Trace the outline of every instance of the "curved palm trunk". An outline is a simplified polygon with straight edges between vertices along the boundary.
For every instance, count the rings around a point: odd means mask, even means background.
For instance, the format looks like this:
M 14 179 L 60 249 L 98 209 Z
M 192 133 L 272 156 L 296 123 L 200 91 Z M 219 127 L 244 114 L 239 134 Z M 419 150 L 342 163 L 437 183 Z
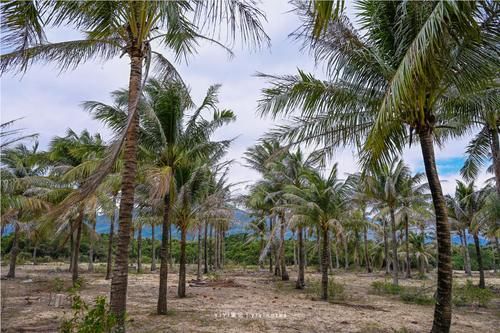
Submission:
M 197 280 L 201 280 L 201 270 L 202 252 L 202 238 L 201 233 L 202 235 L 202 225 L 200 224 L 198 228 L 198 247 L 197 266 Z
M 73 253 L 73 260 L 72 269 L 73 267 L 72 276 L 72 280 L 73 286 L 76 286 L 78 280 L 79 274 L 79 258 L 80 252 L 79 254 L 82 231 L 83 224 L 84 214 L 83 206 L 82 206 L 79 213 L 78 218 L 76 221 L 77 225 L 76 235 Z
M 142 225 L 141 223 L 138 227 L 138 234 L 137 247 L 138 245 L 137 252 L 137 272 L 140 273 L 142 272 Z
M 187 232 L 186 227 L 182 226 L 181 229 L 180 252 L 179 272 L 178 293 L 178 297 L 183 299 L 186 295 L 186 236 Z
M 205 222 L 204 227 L 204 274 L 208 274 L 208 250 L 207 245 L 208 227 L 208 222 Z
M 280 257 L 281 275 L 281 279 L 284 281 L 288 281 L 289 277 L 288 273 L 286 269 L 285 246 L 285 228 L 286 228 L 284 219 L 284 215 L 282 214 L 280 218 L 280 251 L 279 255 Z
M 368 248 L 367 229 L 366 224 L 363 228 L 363 235 L 364 249 L 366 268 L 367 272 L 371 274 L 372 270 L 369 257 Z M 364 222 L 364 219 L 363 220 Z
M 483 289 L 485 288 L 485 280 L 483 264 L 481 251 L 480 247 L 480 243 L 479 239 L 478 232 L 473 232 L 473 236 L 478 264 L 479 272 L 480 276 L 479 285 L 479 287 Z
M 156 257 L 155 238 L 155 226 L 153 223 L 151 226 L 152 244 L 152 257 L 151 266 L 150 270 L 153 272 L 154 271 L 156 271 Z
M 135 113 L 125 138 L 123 155 L 124 165 L 122 174 L 121 195 L 119 215 L 119 225 L 117 251 L 111 284 L 110 301 L 110 307 L 111 311 L 117 319 L 117 327 L 116 331 L 125 331 L 124 318 L 125 320 L 128 279 L 128 269 L 130 234 L 134 201 L 135 180 L 137 165 L 137 136 L 139 119 L 139 115 L 136 111 L 137 106 L 140 95 L 142 76 L 142 64 L 143 58 L 140 54 L 141 50 L 131 50 L 131 58 L 128 100 L 128 110 L 129 114 Z
M 303 230 L 302 226 L 299 226 L 297 231 L 298 243 L 298 277 L 296 283 L 296 288 L 299 289 L 303 289 L 305 286 L 305 256 L 303 234 Z
M 392 207 L 390 210 L 391 227 L 392 243 L 392 255 L 393 271 L 392 269 L 393 277 L 393 283 L 394 285 L 398 285 L 399 263 L 397 251 L 397 243 L 396 230 L 395 219 L 394 210 Z
M 451 253 L 451 248 L 450 225 L 448 221 L 447 209 L 436 166 L 431 129 L 426 128 L 419 131 L 421 149 L 427 177 L 432 197 L 436 219 L 436 227 L 438 254 L 438 267 L 437 286 L 436 301 L 432 331 L 434 333 L 449 332 L 451 324 L 451 316 L 452 276 Z
M 321 266 L 322 270 L 321 271 L 322 275 L 321 282 L 321 299 L 324 300 L 328 300 L 328 227 L 323 227 L 322 234 L 323 232 L 322 239 L 323 237 L 321 259 L 322 264 Z
M 111 279 L 112 268 L 113 244 L 114 228 L 116 217 L 116 195 L 114 195 L 113 198 L 113 214 L 111 218 L 110 225 L 109 237 L 108 241 L 107 262 L 107 266 L 106 275 L 105 279 L 107 280 Z
M 163 215 L 162 226 L 162 238 L 160 252 L 160 270 L 159 289 L 159 293 L 157 305 L 157 314 L 162 315 L 167 315 L 167 291 L 168 269 L 169 264 L 168 259 L 168 252 L 170 225 L 170 196 L 166 195 L 164 199 Z
M 405 239 L 406 259 L 406 278 L 411 278 L 411 262 L 409 246 L 409 224 L 408 217 L 409 216 L 405 215 Z
M 18 223 L 15 223 L 14 230 L 14 235 L 12 245 L 10 252 L 10 256 L 9 269 L 8 273 L 6 277 L 9 278 L 15 278 L 15 274 L 16 266 L 17 256 L 19 252 L 19 246 L 18 242 L 19 232 L 20 227 L 19 227 Z

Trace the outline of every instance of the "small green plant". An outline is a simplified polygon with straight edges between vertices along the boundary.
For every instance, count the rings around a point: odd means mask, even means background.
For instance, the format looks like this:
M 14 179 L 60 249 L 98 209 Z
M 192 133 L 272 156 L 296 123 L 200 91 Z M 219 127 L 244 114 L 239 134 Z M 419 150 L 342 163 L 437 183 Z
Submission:
M 335 301 L 342 301 L 347 300 L 348 296 L 345 292 L 345 285 L 335 282 L 334 279 L 329 279 L 328 284 L 328 300 L 332 302 Z M 321 286 L 320 282 L 307 280 L 305 284 L 307 285 L 305 290 L 309 293 L 314 295 L 314 298 L 318 297 L 317 298 L 321 297 Z
M 221 279 L 221 277 L 219 273 L 215 272 L 209 272 L 207 276 L 207 278 L 211 281 L 217 281 Z
M 64 280 L 58 277 L 56 277 L 52 282 L 52 288 L 55 293 L 58 293 L 63 291 L 64 287 Z
M 421 305 L 431 305 L 435 304 L 435 300 L 432 296 L 425 293 L 424 294 L 424 290 L 415 288 L 411 288 L 407 287 L 408 288 L 403 288 L 400 293 L 400 298 L 406 303 L 411 303 Z
M 95 301 L 95 305 L 90 308 L 76 292 L 72 297 L 73 318 L 63 321 L 63 322 L 60 328 L 60 332 L 65 333 L 109 333 L 116 324 L 116 319 L 110 311 L 106 301 L 105 297 L 101 296 L 97 297 Z
M 389 282 L 385 281 L 373 281 L 371 285 L 374 290 L 377 294 L 386 294 L 397 295 L 401 293 L 402 287 L 398 285 L 395 285 Z
M 489 289 L 483 289 L 475 286 L 471 280 L 467 280 L 466 285 L 462 286 L 455 285 L 453 288 L 453 295 L 452 300 L 454 305 L 459 306 L 472 305 L 476 305 L 486 307 L 493 297 L 493 292 Z

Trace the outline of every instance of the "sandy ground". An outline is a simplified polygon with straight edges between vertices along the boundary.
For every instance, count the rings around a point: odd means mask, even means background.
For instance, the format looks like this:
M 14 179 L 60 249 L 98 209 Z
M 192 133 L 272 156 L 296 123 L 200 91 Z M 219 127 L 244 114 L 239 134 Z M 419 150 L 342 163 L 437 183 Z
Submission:
M 405 304 L 398 297 L 373 294 L 370 284 L 376 280 L 384 281 L 384 274 L 376 274 L 336 272 L 330 277 L 344 285 L 348 298 L 338 303 L 328 303 L 319 301 L 310 293 L 293 289 L 296 271 L 290 270 L 291 282 L 282 282 L 266 271 L 234 269 L 219 273 L 218 279 L 229 279 L 233 282 L 226 285 L 193 287 L 187 286 L 187 298 L 181 299 L 176 298 L 177 277 L 174 271 L 169 276 L 168 300 L 169 312 L 167 316 L 155 316 L 159 273 L 130 274 L 128 298 L 128 332 L 429 332 L 433 316 L 433 306 Z M 48 305 L 54 285 L 54 279 L 58 278 L 64 281 L 65 294 L 72 278 L 67 271 L 67 265 L 50 264 L 34 266 L 28 265 L 18 267 L 16 280 L 2 280 L 2 309 L 1 332 L 56 332 L 62 319 L 72 312 L 68 303 L 61 309 Z M 495 287 L 497 297 L 488 308 L 465 307 L 453 308 L 452 332 L 497 332 L 500 325 L 500 277 L 487 276 L 487 284 Z M 82 265 L 82 275 L 86 283 L 80 293 L 86 301 L 91 302 L 98 295 L 108 296 L 110 282 L 104 279 L 104 266 L 98 268 L 98 273 L 89 274 L 84 272 L 86 267 Z M 432 280 L 401 280 L 402 285 L 432 286 Z M 311 281 L 320 279 L 318 273 L 309 271 L 306 278 Z M 465 282 L 463 274 L 456 273 L 456 281 Z M 195 277 L 188 274 L 188 280 Z

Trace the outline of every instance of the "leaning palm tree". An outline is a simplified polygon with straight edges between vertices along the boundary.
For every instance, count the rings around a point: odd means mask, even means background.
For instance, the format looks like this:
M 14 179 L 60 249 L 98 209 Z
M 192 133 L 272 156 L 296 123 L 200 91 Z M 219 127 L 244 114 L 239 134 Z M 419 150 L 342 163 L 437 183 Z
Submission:
M 193 0 L 188 1 L 68 1 L 54 2 L 32 1 L 13 1 L 3 2 L 1 8 L 2 30 L 2 43 L 9 52 L 1 56 L 0 71 L 24 71 L 35 62 L 56 62 L 61 70 L 71 69 L 86 61 L 97 59 L 107 60 L 125 54 L 130 58 L 130 71 L 127 125 L 111 151 L 111 155 L 84 189 L 67 200 L 66 205 L 76 202 L 95 188 L 112 166 L 123 148 L 124 167 L 122 173 L 122 184 L 120 206 L 119 242 L 115 268 L 111 286 L 111 308 L 113 313 L 118 316 L 119 328 L 124 330 L 124 316 L 126 307 L 128 256 L 136 167 L 138 112 L 136 112 L 144 80 L 148 75 L 150 64 L 155 63 L 164 74 L 177 74 L 170 61 L 152 48 L 158 46 L 172 50 L 177 61 L 195 52 L 199 40 L 208 40 L 223 45 L 203 33 L 219 36 L 223 30 L 232 41 L 238 33 L 244 41 L 258 47 L 270 41 L 261 24 L 264 15 L 253 2 L 220 0 L 205 1 Z M 47 42 L 44 28 L 61 26 L 73 28 L 84 35 L 84 39 L 54 43 Z
M 310 221 L 314 223 L 318 229 L 321 240 L 321 268 L 322 272 L 321 285 L 321 298 L 328 301 L 328 283 L 329 231 L 333 225 L 339 220 L 344 212 L 346 201 L 347 188 L 344 183 L 339 180 L 337 176 L 337 166 L 335 163 L 327 177 L 325 177 L 315 170 L 308 170 L 303 175 L 305 182 L 302 186 L 290 185 L 286 185 L 284 197 L 288 202 L 286 205 L 291 209 L 293 217 L 306 221 Z
M 386 162 L 410 143 L 419 141 L 435 212 L 439 258 L 437 296 L 432 332 L 448 332 L 451 324 L 451 298 L 452 276 L 450 231 L 445 203 L 435 161 L 434 142 L 443 143 L 445 139 L 463 134 L 480 105 L 463 101 L 465 96 L 476 96 L 475 92 L 492 85 L 496 78 L 498 53 L 496 43 L 498 2 L 452 2 L 440 1 L 423 3 L 403 1 L 382 2 L 366 0 L 358 3 L 357 15 L 363 34 L 357 33 L 345 15 L 323 15 L 332 12 L 332 6 L 322 5 L 327 10 L 321 11 L 297 1 L 297 9 L 304 23 L 294 36 L 304 41 L 305 48 L 311 48 L 317 62 L 324 62 L 329 81 L 322 81 L 300 70 L 297 76 L 275 76 L 260 74 L 270 81 L 271 87 L 264 90 L 259 110 L 264 114 L 281 115 L 300 109 L 302 114 L 271 132 L 271 136 L 281 142 L 302 142 L 317 145 L 319 156 L 330 157 L 338 146 L 353 144 L 360 147 L 363 165 Z M 318 19 L 325 24 L 318 30 Z

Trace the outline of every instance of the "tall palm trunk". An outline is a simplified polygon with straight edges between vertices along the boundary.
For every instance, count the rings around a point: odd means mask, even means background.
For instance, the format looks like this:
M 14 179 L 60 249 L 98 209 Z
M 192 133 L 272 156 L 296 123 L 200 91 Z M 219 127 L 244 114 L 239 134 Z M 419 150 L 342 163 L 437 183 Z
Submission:
M 383 234 L 384 248 L 385 268 L 385 273 L 386 275 L 390 274 L 390 269 L 389 250 L 388 246 L 387 229 L 387 223 L 385 217 L 383 220 L 382 218 L 383 226 Z
M 322 266 L 321 264 L 322 269 L 321 271 L 322 275 L 321 282 L 321 299 L 324 300 L 328 300 L 328 233 L 328 228 L 327 226 L 322 228 L 322 239 L 323 237 L 322 245 L 321 258 Z
M 394 285 L 398 285 L 399 263 L 397 251 L 397 247 L 396 228 L 394 210 L 393 208 L 390 208 L 391 229 L 392 241 L 392 255 L 393 271 L 392 269 L 393 277 L 393 283 Z
M 152 255 L 151 266 L 150 270 L 153 272 L 154 271 L 156 271 L 156 257 L 155 238 L 155 226 L 153 223 L 151 226 L 152 244 L 152 251 L 151 249 Z
M 348 245 L 348 241 L 347 236 L 345 236 L 343 237 L 344 241 L 344 251 L 345 261 L 344 266 L 345 264 L 345 270 L 347 271 L 349 267 L 349 260 Z
M 94 261 L 94 238 L 96 227 L 96 218 L 93 218 L 92 221 L 92 233 L 93 234 L 89 235 L 90 244 L 89 249 L 89 255 L 88 272 L 90 273 L 94 272 L 93 259 Z
M 333 272 L 333 263 L 332 246 L 332 238 L 333 237 L 329 236 L 328 250 L 328 254 L 329 268 L 330 272 Z
M 446 205 L 439 178 L 437 171 L 433 143 L 433 136 L 430 128 L 424 128 L 419 131 L 420 142 L 425 169 L 432 197 L 436 219 L 436 229 L 438 253 L 438 265 L 437 286 L 436 301 L 432 331 L 434 333 L 449 332 L 451 324 L 451 313 L 452 279 L 451 248 L 450 225 L 449 224 Z
M 483 264 L 481 251 L 480 247 L 480 243 L 478 233 L 477 231 L 473 233 L 473 237 L 475 246 L 476 254 L 478 265 L 480 277 L 479 283 L 479 287 L 483 289 L 485 288 L 485 280 Z
M 69 267 L 68 271 L 71 272 L 73 271 L 73 260 L 74 240 L 74 236 L 75 232 L 74 227 L 74 222 L 71 218 L 69 221 L 70 237 L 69 236 L 70 240 L 69 244 L 70 250 L 69 263 Z
M 274 248 L 272 240 L 271 241 L 269 255 L 269 270 L 271 274 L 273 271 L 273 262 L 272 258 L 273 254 L 273 248 Z M 272 217 L 270 217 L 269 220 L 269 225 L 270 239 L 272 239 L 272 235 L 273 225 Z
M 6 277 L 11 278 L 15 278 L 15 274 L 16 266 L 17 256 L 19 252 L 19 246 L 18 241 L 20 228 L 18 223 L 15 223 L 14 228 L 14 235 L 12 245 L 10 252 L 10 256 L 9 269 L 8 273 Z
M 265 245 L 265 240 L 263 235 L 261 235 L 260 239 L 259 256 L 263 253 Z M 264 260 L 259 260 L 259 265 L 260 269 L 264 269 Z
M 222 230 L 221 239 L 221 248 L 220 252 L 221 258 L 220 262 L 221 264 L 221 269 L 225 268 L 224 267 L 225 257 L 225 232 L 226 231 Z
M 304 249 L 303 230 L 302 226 L 298 226 L 297 234 L 298 240 L 298 277 L 296 283 L 296 288 L 299 289 L 303 289 L 305 286 L 305 253 Z
M 162 315 L 167 315 L 167 291 L 168 269 L 169 264 L 168 259 L 168 252 L 170 225 L 170 196 L 167 194 L 164 199 L 163 215 L 162 226 L 162 238 L 160 252 L 160 270 L 159 289 L 159 293 L 157 305 L 157 314 Z
M 208 227 L 208 222 L 205 222 L 204 227 L 204 274 L 208 274 L 208 250 L 207 245 Z
M 338 251 L 338 239 L 337 237 L 335 243 L 334 247 L 336 260 L 336 269 L 340 269 L 340 263 Z
M 105 279 L 107 280 L 111 279 L 112 268 L 113 244 L 114 228 L 116 217 L 116 205 L 117 195 L 113 195 L 113 200 L 112 198 L 113 206 L 113 212 L 110 223 L 110 227 L 108 244 L 107 259 L 107 266 L 106 275 Z
M 140 95 L 142 76 L 142 65 L 143 61 L 142 50 L 136 46 L 131 46 L 129 53 L 131 58 L 128 97 L 128 113 L 134 115 L 125 138 L 123 154 L 124 165 L 122 174 L 121 195 L 119 215 L 119 225 L 117 251 L 111 284 L 110 301 L 110 307 L 111 311 L 117 319 L 117 331 L 125 331 L 124 321 L 125 317 L 128 280 L 128 264 L 129 256 L 130 232 L 132 221 L 132 215 L 134 200 L 135 181 L 137 165 L 137 136 L 139 119 L 139 115 L 136 111 L 138 102 Z
M 464 269 L 468 277 L 472 277 L 471 264 L 470 254 L 469 251 L 467 239 L 467 234 L 465 228 L 464 230 L 460 232 L 461 237 L 463 243 L 462 244 L 464 252 L 464 265 L 465 265 Z
M 197 266 L 197 280 L 201 280 L 201 270 L 202 252 L 202 235 L 201 237 L 202 231 L 202 227 L 201 223 L 198 227 L 198 247 Z
M 215 227 L 215 233 L 214 252 L 214 260 L 215 270 L 218 270 L 219 268 L 219 228 L 216 224 Z
M 367 228 L 364 224 L 363 231 L 364 250 L 365 257 L 366 269 L 369 274 L 370 272 L 371 274 L 372 270 L 369 257 L 368 248 Z M 363 221 L 365 221 L 364 218 Z
M 213 240 L 212 242 L 213 236 L 213 224 L 210 224 L 209 229 L 209 268 L 211 270 L 213 270 L 214 266 L 213 253 Z
M 409 224 L 408 217 L 409 216 L 405 215 L 405 239 L 406 259 L 406 266 L 407 264 L 406 271 L 406 278 L 411 278 L 411 263 L 409 245 Z
M 495 128 L 490 129 L 491 137 L 491 146 L 493 165 L 495 175 L 496 187 L 497 194 L 500 198 L 500 149 L 499 134 L 497 128 L 493 127 Z
M 288 273 L 286 269 L 285 246 L 285 231 L 286 227 L 284 218 L 284 214 L 281 214 L 280 219 L 280 257 L 281 275 L 281 279 L 284 281 L 288 281 L 289 277 Z
M 182 226 L 181 229 L 180 252 L 179 272 L 178 293 L 178 297 L 183 299 L 186 295 L 186 237 L 187 231 L 185 226 Z
M 138 229 L 137 249 L 137 272 L 140 273 L 142 272 L 142 226 L 143 228 L 142 224 L 139 224 Z
M 84 216 L 84 212 L 83 205 L 82 205 L 77 219 L 75 222 L 77 223 L 77 227 L 75 240 L 73 254 L 73 260 L 72 269 L 73 267 L 72 276 L 72 280 L 73 286 L 76 286 L 78 280 L 79 274 L 79 258 L 80 252 L 79 254 L 83 224 Z

